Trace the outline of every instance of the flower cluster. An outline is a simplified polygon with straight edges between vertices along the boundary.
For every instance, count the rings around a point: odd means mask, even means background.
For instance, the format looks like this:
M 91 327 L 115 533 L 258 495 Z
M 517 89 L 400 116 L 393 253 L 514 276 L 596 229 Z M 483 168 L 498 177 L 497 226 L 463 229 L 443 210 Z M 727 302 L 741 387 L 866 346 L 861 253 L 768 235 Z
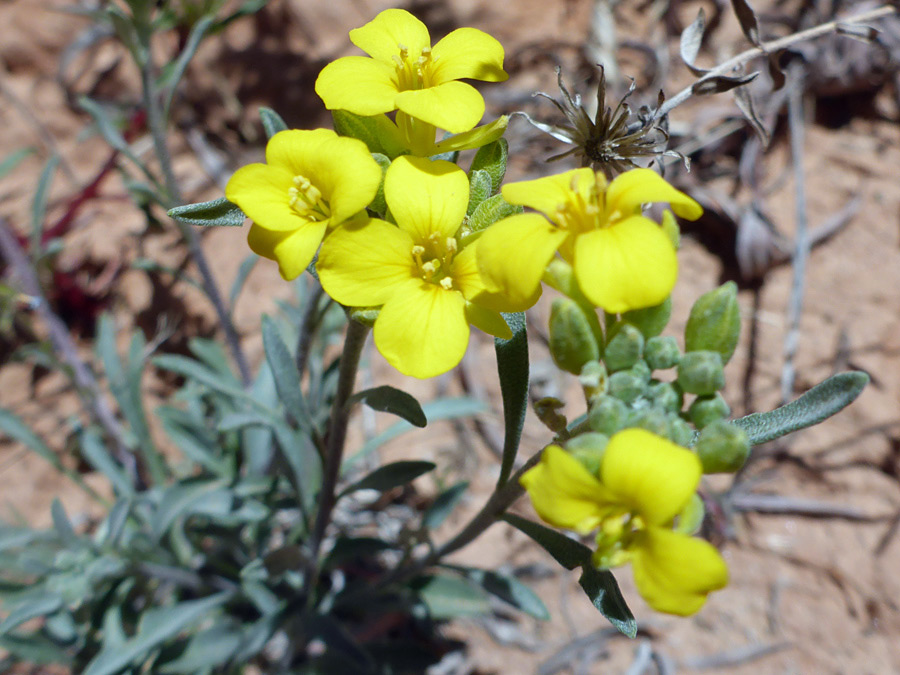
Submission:
M 695 454 L 645 430 L 633 428 L 621 431 L 610 438 L 607 445 L 593 448 L 600 456 L 591 458 L 600 465 L 595 474 L 576 458 L 558 446 L 551 445 L 543 453 L 540 464 L 529 470 L 521 479 L 540 518 L 555 526 L 585 534 L 596 530 L 597 548 L 592 560 L 597 567 L 610 568 L 631 562 L 638 591 L 655 610 L 688 616 L 699 610 L 710 592 L 725 587 L 728 579 L 727 567 L 716 549 L 707 542 L 690 536 L 685 527 L 692 524 L 685 512 L 690 508 L 702 472 L 700 460 Z
M 368 56 L 344 56 L 323 68 L 315 89 L 334 116 L 336 130 L 286 130 L 272 136 L 266 149 L 266 162 L 242 167 L 229 181 L 225 195 L 253 220 L 248 243 L 255 252 L 278 263 L 283 278 L 293 279 L 312 265 L 324 289 L 338 303 L 374 316 L 374 344 L 399 372 L 423 379 L 455 368 L 467 349 L 471 325 L 500 339 L 512 337 L 502 313 L 525 311 L 537 301 L 544 281 L 569 297 L 554 302 L 550 349 L 560 367 L 581 375 L 595 371 L 595 391 L 587 392 L 591 433 L 580 435 L 581 453 L 552 444 L 522 480 L 539 515 L 550 524 L 582 533 L 598 530 L 593 564 L 604 569 L 631 562 L 639 591 L 655 609 L 676 614 L 693 614 L 728 577 L 723 560 L 711 545 L 690 536 L 688 516 L 706 460 L 684 447 L 690 438 L 675 391 L 658 402 L 648 390 L 652 368 L 674 366 L 677 361 L 650 344 L 659 331 L 649 331 L 647 355 L 635 312 L 656 316 L 667 300 L 677 279 L 677 226 L 667 210 L 660 225 L 642 212 L 647 203 L 665 203 L 679 216 L 691 219 L 701 216 L 701 206 L 648 168 L 634 168 L 611 180 L 588 167 L 500 187 L 506 167 L 505 116 L 479 127 L 486 106 L 478 90 L 460 80 L 504 81 L 503 48 L 494 38 L 473 28 L 456 29 L 433 46 L 426 26 L 406 11 L 391 8 L 349 35 Z M 716 381 L 693 392 L 708 398 L 703 419 L 718 417 Z M 663 421 L 652 422 L 630 414 L 622 401 L 639 402 Z M 456 150 L 478 149 L 468 173 L 456 164 Z M 608 319 L 604 330 L 596 319 L 599 307 Z M 706 445 L 721 444 L 721 433 Z

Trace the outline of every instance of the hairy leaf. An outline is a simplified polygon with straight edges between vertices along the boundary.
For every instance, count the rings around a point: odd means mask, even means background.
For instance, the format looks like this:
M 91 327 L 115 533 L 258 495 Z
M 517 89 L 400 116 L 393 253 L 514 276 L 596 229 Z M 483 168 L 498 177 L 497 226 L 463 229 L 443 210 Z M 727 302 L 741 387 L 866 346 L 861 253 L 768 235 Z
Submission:
M 582 566 L 590 566 L 591 550 L 583 544 L 557 531 L 535 522 L 507 512 L 502 518 L 532 539 L 546 551 L 561 565 L 569 570 Z
M 172 208 L 167 212 L 169 216 L 186 224 L 202 226 L 222 226 L 235 227 L 242 226 L 247 217 L 239 207 L 223 197 L 206 202 L 185 205 Z
M 355 393 L 348 401 L 348 405 L 352 405 L 357 402 L 361 402 L 376 411 L 390 413 L 400 417 L 416 427 L 423 428 L 427 425 L 427 419 L 420 404 L 412 395 L 389 385 L 384 385 Z
M 405 460 L 396 462 L 380 467 L 355 483 L 350 485 L 342 492 L 342 496 L 361 489 L 369 489 L 384 491 L 409 483 L 416 478 L 434 469 L 436 465 L 432 462 L 413 460 Z
M 279 114 L 273 109 L 266 107 L 260 107 L 259 112 L 260 117 L 267 139 L 271 139 L 277 133 L 288 129 L 287 125 Z
M 494 338 L 504 415 L 504 441 L 498 485 L 505 484 L 511 473 L 517 453 L 528 405 L 529 361 L 525 317 L 524 313 L 503 314 L 512 331 L 512 337 L 508 340 Z
M 615 628 L 628 637 L 633 638 L 637 635 L 637 623 L 632 613 L 628 607 L 613 575 L 607 570 L 600 570 L 590 565 L 584 565 L 582 574 L 578 582 L 598 611 L 612 623 Z

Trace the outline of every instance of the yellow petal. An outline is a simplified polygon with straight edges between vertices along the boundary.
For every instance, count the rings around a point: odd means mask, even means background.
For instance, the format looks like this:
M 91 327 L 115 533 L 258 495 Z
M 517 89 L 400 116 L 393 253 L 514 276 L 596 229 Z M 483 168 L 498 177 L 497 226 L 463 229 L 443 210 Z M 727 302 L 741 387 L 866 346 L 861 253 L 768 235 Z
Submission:
M 471 302 L 466 302 L 465 309 L 465 316 L 468 323 L 473 326 L 492 336 L 508 340 L 512 337 L 512 333 L 508 325 L 499 312 L 488 309 L 481 305 Z
M 542 294 L 539 284 L 534 294 L 523 301 L 516 302 L 511 298 L 500 293 L 490 292 L 477 266 L 477 244 L 471 244 L 458 253 L 454 258 L 451 272 L 455 287 L 459 289 L 467 300 L 494 314 L 501 312 L 521 312 L 533 306 Z M 479 325 L 482 330 L 496 336 L 502 336 Z
M 567 233 L 552 225 L 540 215 L 528 213 L 511 216 L 489 226 L 475 243 L 478 267 L 488 291 L 507 297 L 511 304 L 522 306 L 535 299 L 543 273 L 558 247 L 566 239 Z
M 496 39 L 480 30 L 466 27 L 454 30 L 442 39 L 434 46 L 432 54 L 434 65 L 431 72 L 433 82 L 437 84 L 463 78 L 468 78 L 493 82 L 505 81 L 509 76 L 503 69 L 504 49 Z
M 338 302 L 347 306 L 377 306 L 385 303 L 399 286 L 413 278 L 417 271 L 411 252 L 414 243 L 408 234 L 387 222 L 377 219 L 359 218 L 336 229 L 327 237 L 321 249 L 316 268 L 325 291 Z
M 622 173 L 611 182 L 606 193 L 607 211 L 611 214 L 617 210 L 625 217 L 632 215 L 643 203 L 669 203 L 676 214 L 689 220 L 695 220 L 702 215 L 702 207 L 694 200 L 665 181 L 658 173 L 646 168 L 639 168 Z
M 539 464 L 526 472 L 519 481 L 526 490 L 538 515 L 546 522 L 556 527 L 587 533 L 598 527 L 609 504 L 607 492 L 602 484 L 577 460 L 559 446 L 550 445 L 543 452 Z
M 590 187 L 595 181 L 595 174 L 590 168 L 581 168 L 528 181 L 507 184 L 502 187 L 502 193 L 507 202 L 529 207 L 542 212 L 553 220 L 558 208 L 573 199 L 573 185 L 577 193 L 586 194 Z
M 370 116 L 389 112 L 396 109 L 397 86 L 394 80 L 394 70 L 392 66 L 381 61 L 359 56 L 350 56 L 338 59 L 326 65 L 320 73 L 315 84 L 315 91 L 329 110 L 343 109 L 359 115 Z
M 225 191 L 226 198 L 239 206 L 250 219 L 267 229 L 281 231 L 290 231 L 304 225 L 309 220 L 300 216 L 290 205 L 289 189 L 293 186 L 293 175 L 285 168 L 256 163 L 242 167 L 235 172 L 227 183 Z
M 256 224 L 252 225 L 248 233 L 248 243 L 251 250 L 261 256 L 278 262 L 280 275 L 287 280 L 292 280 L 301 274 L 311 262 L 325 233 L 326 226 L 325 222 L 306 221 L 304 225 L 293 231 L 271 231 Z
M 317 156 L 321 151 L 324 144 L 339 137 L 334 131 L 326 129 L 304 130 L 291 129 L 276 133 L 268 142 L 266 146 L 266 161 L 268 165 L 286 169 L 292 176 L 301 175 L 312 180 L 314 171 L 311 167 L 309 160 Z
M 339 224 L 367 207 L 375 197 L 382 177 L 382 170 L 375 161 L 365 143 L 357 139 L 342 137 L 336 137 L 323 143 L 318 152 L 307 160 L 311 174 L 309 178 L 321 191 L 331 210 L 330 227 Z
M 423 89 L 403 91 L 396 95 L 395 102 L 398 109 L 415 118 L 453 133 L 460 133 L 472 129 L 482 118 L 485 108 L 484 100 L 479 92 L 469 84 L 457 81 L 451 81 Z
M 643 216 L 634 216 L 608 227 L 595 230 L 578 236 L 575 242 L 574 270 L 581 290 L 590 301 L 610 313 L 617 313 L 659 305 L 670 295 L 677 277 L 677 256 L 670 240 L 659 226 Z
M 418 244 L 433 234 L 437 234 L 442 238 L 454 237 L 465 215 L 469 196 L 469 185 L 465 172 L 454 164 L 444 161 L 434 161 L 421 157 L 401 156 L 396 159 L 387 170 L 385 177 L 384 195 L 391 212 L 399 227 L 409 233 Z
M 469 131 L 453 135 L 435 144 L 431 155 L 440 153 L 480 148 L 502 137 L 508 125 L 509 117 L 504 115 L 489 124 L 477 127 Z
M 696 490 L 702 471 L 700 460 L 694 453 L 663 438 L 642 429 L 632 428 L 618 432 L 611 438 L 604 454 L 600 470 L 600 480 L 614 496 L 615 500 L 641 516 L 646 523 L 658 525 L 670 522 L 685 506 Z
M 469 326 L 464 315 L 464 300 L 460 292 L 444 290 L 441 286 L 415 279 L 396 287 L 381 311 L 374 327 L 374 339 L 376 347 L 389 363 L 402 373 L 424 379 L 444 373 L 456 366 L 464 355 L 469 339 Z
M 358 47 L 374 58 L 390 63 L 393 55 L 399 56 L 401 47 L 407 48 L 413 60 L 417 59 L 423 48 L 431 46 L 429 33 L 426 25 L 407 11 L 399 9 L 387 9 L 378 14 L 374 19 L 363 26 L 349 32 L 350 40 Z
M 726 564 L 717 550 L 706 541 L 661 528 L 651 527 L 644 532 L 633 549 L 632 563 L 636 586 L 647 603 L 657 611 L 684 616 L 697 612 L 704 604 L 709 593 L 724 587 L 728 584 L 728 572 Z

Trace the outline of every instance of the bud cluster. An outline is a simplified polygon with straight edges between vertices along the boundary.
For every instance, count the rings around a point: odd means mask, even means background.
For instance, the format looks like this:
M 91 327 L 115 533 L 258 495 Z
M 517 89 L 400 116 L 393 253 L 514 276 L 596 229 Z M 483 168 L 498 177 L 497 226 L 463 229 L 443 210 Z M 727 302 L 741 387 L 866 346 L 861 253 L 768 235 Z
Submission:
M 705 473 L 734 472 L 742 466 L 749 452 L 749 440 L 743 429 L 728 421 L 731 411 L 720 392 L 725 386 L 724 366 L 734 353 L 740 328 L 740 319 L 735 284 L 730 282 L 698 298 L 692 309 L 686 328 L 683 353 L 674 337 L 660 335 L 671 314 L 671 301 L 667 300 L 658 306 L 608 317 L 605 339 L 594 309 L 579 298 L 559 298 L 552 304 L 550 324 L 550 351 L 558 366 L 579 376 L 588 406 L 586 425 L 582 425 L 583 432 L 568 441 L 566 448 L 589 469 L 598 465 L 607 439 L 625 428 L 640 428 L 694 450 L 700 458 Z

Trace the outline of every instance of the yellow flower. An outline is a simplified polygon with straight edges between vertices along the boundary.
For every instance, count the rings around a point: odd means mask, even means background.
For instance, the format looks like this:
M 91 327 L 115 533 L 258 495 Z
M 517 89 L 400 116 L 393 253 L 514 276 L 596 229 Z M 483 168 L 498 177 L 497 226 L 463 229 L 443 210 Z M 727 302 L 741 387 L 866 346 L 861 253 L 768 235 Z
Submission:
M 256 163 L 242 167 L 231 177 L 225 189 L 226 198 L 240 207 L 253 222 L 247 238 L 250 248 L 259 255 L 278 262 L 281 275 L 288 280 L 295 278 L 309 265 L 327 231 L 366 208 L 377 192 L 382 172 L 363 142 L 354 139 L 338 137 L 332 130 L 284 130 L 270 138 L 266 148 L 266 164 Z
M 727 566 L 717 550 L 707 542 L 672 529 L 673 521 L 690 504 L 702 472 L 700 461 L 695 454 L 645 430 L 628 428 L 611 437 L 602 457 L 598 477 L 594 476 L 574 457 L 558 446 L 548 446 L 537 466 L 529 470 L 521 479 L 539 516 L 552 525 L 584 534 L 599 528 L 593 562 L 599 567 L 608 568 L 631 562 L 638 590 L 649 605 L 658 611 L 686 616 L 700 610 L 710 592 L 723 588 L 728 582 Z
M 464 78 L 495 82 L 505 81 L 508 76 L 503 69 L 504 51 L 499 42 L 482 31 L 472 28 L 461 28 L 453 31 L 432 47 L 427 27 L 406 10 L 388 9 L 364 26 L 350 31 L 350 40 L 372 57 L 353 56 L 340 58 L 326 66 L 318 76 L 315 89 L 328 109 L 344 109 L 359 115 L 370 116 L 399 110 L 397 124 L 409 139 L 428 133 L 412 128 L 423 124 L 432 127 L 439 127 L 453 133 L 465 132 L 475 126 L 484 114 L 484 100 L 475 88 L 457 80 Z
M 701 206 L 688 196 L 672 187 L 653 170 L 640 168 L 625 172 L 608 184 L 603 173 L 583 168 L 543 178 L 505 185 L 501 192 L 507 201 L 536 209 L 546 215 L 550 222 L 538 214 L 522 214 L 509 217 L 497 223 L 482 237 L 478 252 L 478 265 L 490 289 L 516 298 L 533 293 L 555 251 L 572 264 L 581 290 L 590 301 L 611 314 L 658 305 L 670 295 L 677 276 L 677 260 L 674 248 L 666 233 L 653 221 L 641 215 L 641 204 L 649 202 L 666 202 L 680 216 L 694 220 L 702 214 Z M 514 257 L 498 250 L 497 244 L 501 241 L 518 253 Z
M 510 338 L 510 331 L 499 311 L 519 311 L 526 308 L 486 292 L 475 262 L 475 247 L 462 245 L 459 235 L 468 204 L 469 186 L 465 172 L 450 162 L 403 156 L 395 160 L 385 173 L 384 196 L 397 226 L 379 219 L 359 218 L 335 230 L 323 244 L 316 267 L 325 291 L 338 302 L 352 307 L 383 306 L 373 328 L 376 347 L 391 364 L 404 374 L 427 379 L 457 366 L 467 348 L 470 324 L 496 336 Z

